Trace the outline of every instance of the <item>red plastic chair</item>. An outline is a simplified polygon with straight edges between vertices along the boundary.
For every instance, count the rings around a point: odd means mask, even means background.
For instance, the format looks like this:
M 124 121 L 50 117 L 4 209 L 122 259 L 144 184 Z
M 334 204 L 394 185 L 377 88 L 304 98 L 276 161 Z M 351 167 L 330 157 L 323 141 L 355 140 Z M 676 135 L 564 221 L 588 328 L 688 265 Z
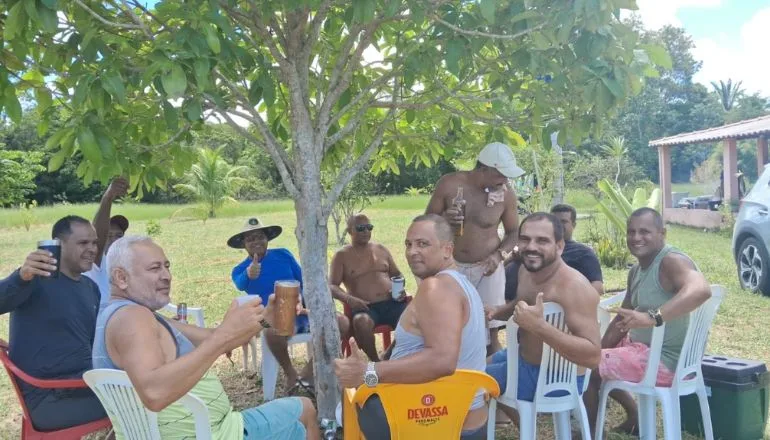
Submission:
M 377 333 L 382 335 L 384 348 L 386 350 L 391 346 L 391 332 L 395 330 L 392 326 L 384 324 L 375 327 L 373 332 L 376 337 Z M 344 313 L 350 322 L 351 335 L 353 333 L 353 318 L 352 311 L 349 305 L 343 301 Z M 348 340 L 342 340 L 342 352 L 343 356 L 349 356 L 351 352 Z M 412 300 L 412 296 L 406 296 L 404 301 L 408 304 Z
M 88 387 L 84 381 L 80 379 L 52 380 L 44 380 L 33 377 L 25 373 L 10 360 L 7 353 L 9 348 L 7 343 L 0 338 L 0 360 L 7 371 L 23 411 L 21 436 L 21 440 L 79 440 L 86 435 L 112 426 L 108 417 L 85 424 L 55 431 L 42 432 L 35 430 L 31 422 L 29 411 L 23 399 L 23 395 L 17 383 L 17 378 L 35 387 L 43 389 L 61 389 L 84 388 Z

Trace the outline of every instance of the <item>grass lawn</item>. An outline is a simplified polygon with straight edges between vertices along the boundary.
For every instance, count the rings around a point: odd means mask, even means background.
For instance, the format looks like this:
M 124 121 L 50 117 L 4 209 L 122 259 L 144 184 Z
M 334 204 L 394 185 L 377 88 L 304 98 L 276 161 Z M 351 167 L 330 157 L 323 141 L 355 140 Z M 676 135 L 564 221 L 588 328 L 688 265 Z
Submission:
M 297 244 L 292 232 L 296 224 L 292 203 L 288 201 L 246 203 L 225 209 L 218 218 L 205 222 L 167 219 L 179 206 L 127 204 L 116 206 L 113 212 L 127 215 L 132 222 L 129 233 L 144 233 L 147 221 L 152 219 L 160 223 L 162 230 L 156 239 L 164 248 L 171 261 L 174 279 L 172 297 L 174 302 L 185 302 L 191 306 L 204 306 L 207 325 L 213 325 L 221 319 L 231 300 L 237 293 L 230 281 L 230 270 L 245 257 L 244 252 L 228 248 L 225 244 L 228 237 L 239 230 L 247 215 L 258 215 L 263 222 L 282 225 L 287 232 L 270 244 L 274 247 L 286 247 L 297 255 Z M 729 292 L 721 307 L 710 337 L 708 352 L 737 357 L 770 361 L 770 343 L 761 336 L 770 334 L 770 300 L 741 291 L 737 283 L 734 264 L 730 256 L 730 239 L 721 235 L 704 233 L 696 230 L 674 227 L 669 230 L 669 242 L 690 254 L 712 283 L 725 285 Z M 38 239 L 49 237 L 52 221 L 66 214 L 75 213 L 91 218 L 97 206 L 90 204 L 36 209 L 37 222 L 27 232 L 20 224 L 20 214 L 13 210 L 0 210 L 0 275 L 5 276 L 20 265 L 28 252 L 34 249 Z M 375 226 L 374 239 L 383 243 L 390 249 L 402 270 L 408 271 L 403 252 L 403 235 L 412 217 L 422 212 L 427 202 L 427 196 L 411 197 L 399 196 L 376 202 L 367 212 Z M 260 403 L 259 379 L 242 372 L 223 358 L 214 365 L 224 382 L 235 406 L 240 408 Z M 6 375 L 0 373 L 0 408 L 9 409 L 0 412 L 0 439 L 19 438 L 20 412 Z M 605 288 L 625 288 L 626 271 L 605 270 Z M 578 192 L 567 195 L 581 209 L 589 210 L 595 204 L 587 194 Z M 6 339 L 8 335 L 8 315 L 0 316 L 0 337 Z M 513 427 L 498 431 L 498 438 L 512 439 L 518 436 Z M 550 418 L 542 418 L 541 438 L 545 438 L 550 426 Z M 619 423 L 619 415 L 615 407 L 610 413 L 610 425 Z M 414 287 L 413 279 L 407 279 L 407 290 Z M 336 246 L 332 244 L 327 251 L 330 258 Z M 333 224 L 329 232 L 333 236 Z M 582 232 L 578 225 L 577 234 Z

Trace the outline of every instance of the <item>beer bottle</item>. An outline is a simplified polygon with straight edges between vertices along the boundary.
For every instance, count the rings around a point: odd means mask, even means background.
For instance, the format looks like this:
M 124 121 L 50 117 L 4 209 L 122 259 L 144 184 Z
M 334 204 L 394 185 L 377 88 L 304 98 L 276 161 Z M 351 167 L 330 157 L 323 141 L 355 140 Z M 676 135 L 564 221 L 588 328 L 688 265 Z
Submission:
M 452 203 L 459 210 L 460 214 L 464 217 L 465 213 L 465 202 L 463 194 L 463 187 L 459 186 L 457 190 L 457 194 Z M 454 234 L 457 236 L 462 236 L 464 231 L 464 218 L 456 229 Z
M 179 303 L 177 306 L 177 320 L 186 324 L 188 320 L 187 315 L 187 304 L 185 303 Z

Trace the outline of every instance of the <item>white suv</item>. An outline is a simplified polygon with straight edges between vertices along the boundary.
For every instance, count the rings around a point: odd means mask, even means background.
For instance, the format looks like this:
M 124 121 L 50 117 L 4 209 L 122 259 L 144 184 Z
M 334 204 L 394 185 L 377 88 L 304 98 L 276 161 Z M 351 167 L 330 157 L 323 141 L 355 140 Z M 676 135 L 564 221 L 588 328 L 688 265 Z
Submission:
M 770 245 L 770 168 L 767 164 L 762 174 L 747 195 L 742 199 L 739 211 L 733 231 L 732 247 L 737 267 L 740 284 L 744 288 L 770 297 L 770 256 L 768 252 Z

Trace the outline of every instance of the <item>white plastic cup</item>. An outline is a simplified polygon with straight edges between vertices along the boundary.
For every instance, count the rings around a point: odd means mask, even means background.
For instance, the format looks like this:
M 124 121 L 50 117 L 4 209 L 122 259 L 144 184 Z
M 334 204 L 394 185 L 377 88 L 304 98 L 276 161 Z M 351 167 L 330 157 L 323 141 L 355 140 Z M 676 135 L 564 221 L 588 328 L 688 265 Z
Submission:
M 393 300 L 398 300 L 400 299 L 405 286 L 405 280 L 403 276 L 391 277 L 392 284 L 391 293 Z
M 246 303 L 257 300 L 257 299 L 261 299 L 259 295 L 242 295 L 237 297 L 236 298 L 239 306 L 240 306 Z

